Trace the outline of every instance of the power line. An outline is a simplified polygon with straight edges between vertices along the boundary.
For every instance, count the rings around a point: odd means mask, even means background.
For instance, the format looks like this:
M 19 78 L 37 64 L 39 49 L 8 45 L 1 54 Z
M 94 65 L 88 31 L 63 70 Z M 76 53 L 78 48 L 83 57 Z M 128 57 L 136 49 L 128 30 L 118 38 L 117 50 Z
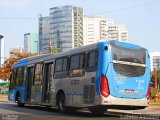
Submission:
M 117 9 L 108 11 L 101 13 L 95 13 L 98 14 L 103 14 L 114 13 L 128 10 L 136 8 L 143 6 L 145 6 L 149 4 L 152 4 L 156 2 L 159 2 L 159 0 L 150 0 L 150 1 L 139 4 L 124 8 Z M 29 18 L 25 17 L 27 18 L 21 18 L 15 17 L 13 18 L 0 18 L 0 20 L 37 20 L 40 18 L 36 17 L 38 18 Z M 95 14 L 90 14 L 92 15 L 96 14 L 94 13 Z
M 114 10 L 107 11 L 102 13 L 97 13 L 100 14 L 104 14 L 113 13 L 120 12 L 132 9 L 144 6 L 155 3 L 155 2 L 159 2 L 159 0 L 150 0 L 150 1 L 139 4 L 128 7 L 124 8 L 122 8 Z
M 10 19 L 15 20 L 28 20 L 26 19 L 30 20 L 33 19 L 31 20 L 35 19 L 39 19 L 37 18 L 20 18 L 16 17 L 18 18 L 0 18 L 0 20 L 12 20 Z

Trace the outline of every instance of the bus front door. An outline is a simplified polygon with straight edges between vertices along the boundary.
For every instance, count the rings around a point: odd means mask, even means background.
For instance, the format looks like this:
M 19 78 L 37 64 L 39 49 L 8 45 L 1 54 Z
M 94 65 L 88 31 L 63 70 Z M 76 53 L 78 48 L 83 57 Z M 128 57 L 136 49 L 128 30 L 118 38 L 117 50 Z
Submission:
M 28 67 L 27 70 L 27 78 L 26 91 L 26 100 L 27 102 L 31 102 L 31 91 L 33 79 L 34 72 L 34 68 L 32 67 Z
M 49 62 L 51 63 L 46 63 L 45 66 L 45 71 L 44 75 L 45 75 L 43 80 L 42 95 L 42 103 L 51 103 L 51 97 L 52 99 L 51 95 L 52 97 L 51 91 L 55 91 L 53 90 L 52 90 L 54 85 L 53 82 L 53 62 Z

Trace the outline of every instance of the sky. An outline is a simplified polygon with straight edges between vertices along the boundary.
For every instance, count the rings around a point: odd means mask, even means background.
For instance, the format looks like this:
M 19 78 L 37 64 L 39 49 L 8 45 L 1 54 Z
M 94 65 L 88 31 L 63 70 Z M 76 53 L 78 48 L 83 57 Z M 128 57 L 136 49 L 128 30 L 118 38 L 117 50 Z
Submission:
M 38 15 L 42 13 L 42 16 L 49 16 L 49 8 L 58 6 L 71 5 L 78 6 L 83 8 L 84 15 L 102 16 L 106 19 L 113 19 L 116 24 L 123 24 L 127 26 L 128 34 L 129 40 L 128 38 L 129 43 L 137 44 L 148 49 L 149 52 L 160 51 L 160 37 L 160 0 L 0 0 L 0 34 L 4 35 L 5 39 L 5 57 L 9 57 L 9 50 L 13 48 L 20 47 L 24 47 L 24 33 L 38 33 Z

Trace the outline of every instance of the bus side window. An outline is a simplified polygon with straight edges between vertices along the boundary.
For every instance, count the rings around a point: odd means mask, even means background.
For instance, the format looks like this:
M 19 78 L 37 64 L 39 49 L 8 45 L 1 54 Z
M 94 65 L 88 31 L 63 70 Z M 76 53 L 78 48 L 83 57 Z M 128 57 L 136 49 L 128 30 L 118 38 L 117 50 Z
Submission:
M 20 68 L 17 68 L 16 82 L 16 86 L 23 85 L 24 77 L 24 67 Z
M 73 55 L 75 56 L 71 56 L 70 63 L 70 69 L 73 70 L 74 69 L 78 69 L 79 67 L 79 55 Z
M 55 72 L 58 72 L 62 70 L 63 60 L 64 59 L 57 59 L 56 61 L 55 68 Z
M 35 69 L 34 76 L 33 85 L 41 85 L 42 84 L 43 74 L 43 63 L 39 63 L 35 65 Z
M 66 78 L 68 75 L 68 57 L 63 57 L 65 58 L 60 58 L 56 59 L 55 64 L 55 69 L 54 78 L 57 79 L 62 78 Z
M 96 71 L 97 67 L 98 59 L 98 54 L 97 50 L 93 50 L 95 51 L 91 51 L 87 53 L 87 66 L 86 70 L 87 72 L 91 72 Z
M 78 54 L 80 55 L 75 55 L 71 56 L 70 61 L 70 66 L 69 77 L 79 77 L 84 76 L 85 72 L 84 67 L 85 69 L 85 54 Z

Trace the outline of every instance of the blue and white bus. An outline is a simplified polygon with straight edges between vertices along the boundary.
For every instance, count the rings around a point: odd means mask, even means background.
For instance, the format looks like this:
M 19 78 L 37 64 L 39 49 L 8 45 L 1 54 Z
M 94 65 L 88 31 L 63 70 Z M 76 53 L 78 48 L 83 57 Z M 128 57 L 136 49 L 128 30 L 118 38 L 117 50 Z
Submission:
M 137 45 L 115 41 L 105 41 L 101 42 L 79 48 L 72 49 L 67 51 L 55 54 L 48 54 L 32 57 L 22 59 L 14 65 L 12 74 L 10 78 L 9 100 L 16 102 L 19 106 L 23 106 L 25 104 L 41 105 L 46 106 L 57 107 L 60 112 L 65 112 L 68 107 L 84 108 L 88 108 L 93 113 L 103 113 L 109 108 L 138 107 L 144 107 L 148 106 L 149 99 L 150 93 L 149 85 L 150 77 L 150 67 L 149 54 L 147 50 Z

